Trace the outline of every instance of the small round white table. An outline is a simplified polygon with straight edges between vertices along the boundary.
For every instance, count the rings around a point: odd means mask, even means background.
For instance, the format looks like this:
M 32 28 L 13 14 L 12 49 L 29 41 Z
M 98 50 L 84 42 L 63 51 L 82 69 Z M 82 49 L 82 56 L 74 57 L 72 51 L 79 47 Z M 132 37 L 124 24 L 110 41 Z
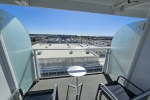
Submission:
M 83 84 L 81 83 L 82 84 L 78 84 L 78 77 L 80 77 L 86 74 L 86 69 L 80 66 L 73 66 L 69 68 L 68 69 L 67 71 L 69 75 L 76 77 L 76 86 L 70 84 L 68 85 L 68 89 L 69 91 L 69 87 L 72 87 L 76 89 L 76 100 L 80 100 L 80 97 L 82 90 L 82 88 Z M 80 95 L 79 95 L 78 89 L 79 91 L 79 87 L 81 87 L 80 91 Z M 68 91 L 67 92 L 67 99 L 65 100 L 68 100 Z

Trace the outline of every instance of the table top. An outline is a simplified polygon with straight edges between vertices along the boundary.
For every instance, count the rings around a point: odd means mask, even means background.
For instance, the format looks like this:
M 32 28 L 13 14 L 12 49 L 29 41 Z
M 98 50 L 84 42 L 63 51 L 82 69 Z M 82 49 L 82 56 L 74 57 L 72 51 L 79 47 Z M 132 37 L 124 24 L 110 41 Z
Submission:
M 86 73 L 86 69 L 80 66 L 73 66 L 69 68 L 68 67 L 67 71 L 69 75 L 74 76 L 76 77 L 85 75 Z

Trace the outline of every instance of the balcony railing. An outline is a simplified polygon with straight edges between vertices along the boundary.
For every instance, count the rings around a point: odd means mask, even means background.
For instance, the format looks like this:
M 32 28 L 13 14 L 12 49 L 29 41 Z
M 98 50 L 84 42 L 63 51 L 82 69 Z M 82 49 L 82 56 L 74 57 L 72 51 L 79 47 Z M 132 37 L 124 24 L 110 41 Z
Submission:
M 49 49 L 48 46 L 42 49 L 33 49 L 34 55 L 35 65 L 36 69 L 37 79 L 41 78 L 58 77 L 68 76 L 67 69 L 72 66 L 81 66 L 85 68 L 88 75 L 89 74 L 98 73 L 102 73 L 102 72 L 107 69 L 103 67 L 106 66 L 107 66 L 108 56 L 107 52 L 109 49 L 109 47 L 104 47 L 88 48 L 84 47 L 80 48 L 65 48 L 53 49 Z

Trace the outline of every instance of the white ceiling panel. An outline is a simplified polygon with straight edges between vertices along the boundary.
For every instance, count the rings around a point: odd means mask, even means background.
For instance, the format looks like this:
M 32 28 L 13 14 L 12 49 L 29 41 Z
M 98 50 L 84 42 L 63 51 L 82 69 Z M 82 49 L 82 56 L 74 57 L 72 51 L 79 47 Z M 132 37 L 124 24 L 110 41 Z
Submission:
M 70 1 L 75 1 L 87 3 L 98 4 L 105 5 L 109 5 L 109 6 L 113 5 L 116 1 L 117 0 L 72 0 Z
M 11 4 L 17 4 L 27 6 L 43 7 L 48 8 L 62 9 L 69 10 L 77 11 L 88 12 L 95 13 L 108 14 L 115 15 L 126 16 L 139 17 L 143 17 L 143 18 L 147 17 L 148 12 L 150 8 L 150 4 L 148 3 L 150 0 L 131 0 L 134 1 L 139 1 L 137 2 L 133 2 L 129 3 L 128 0 L 0 0 L 0 3 Z M 16 1 L 18 2 L 13 2 Z
M 148 3 L 140 5 L 136 6 L 135 6 L 131 9 L 136 9 L 140 10 L 149 11 L 150 9 L 150 4 Z

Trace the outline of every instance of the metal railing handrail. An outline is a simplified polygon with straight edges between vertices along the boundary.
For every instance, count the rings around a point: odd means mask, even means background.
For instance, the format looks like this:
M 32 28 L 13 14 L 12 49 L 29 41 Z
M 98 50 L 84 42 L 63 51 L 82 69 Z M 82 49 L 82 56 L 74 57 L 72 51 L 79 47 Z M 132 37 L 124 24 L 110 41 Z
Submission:
M 107 51 L 110 50 L 111 47 L 97 47 L 93 48 L 87 47 L 82 47 L 78 48 L 35 48 L 31 49 L 33 50 L 33 55 L 35 66 L 35 77 L 36 81 L 39 81 L 40 77 L 41 79 L 40 70 L 37 63 L 37 56 L 36 51 L 41 50 L 88 50 L 101 49 L 106 49 Z M 106 51 L 106 53 L 107 53 L 107 52 Z
M 110 49 L 112 47 L 96 47 L 92 48 L 86 47 L 81 47 L 77 48 L 32 48 L 32 50 L 85 50 L 86 49 L 88 50 L 91 49 L 89 50 L 93 49 L 91 50 L 96 49 Z

